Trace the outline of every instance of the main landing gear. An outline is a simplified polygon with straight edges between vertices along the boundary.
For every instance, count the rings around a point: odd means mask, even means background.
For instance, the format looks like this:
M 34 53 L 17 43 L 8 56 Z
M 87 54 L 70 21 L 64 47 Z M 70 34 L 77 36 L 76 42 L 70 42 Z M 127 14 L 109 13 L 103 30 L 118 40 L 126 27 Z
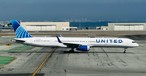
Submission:
M 74 52 L 74 48 L 70 48 L 72 49 L 68 51 L 72 53 Z
M 124 52 L 122 53 L 126 53 L 127 48 L 124 48 Z

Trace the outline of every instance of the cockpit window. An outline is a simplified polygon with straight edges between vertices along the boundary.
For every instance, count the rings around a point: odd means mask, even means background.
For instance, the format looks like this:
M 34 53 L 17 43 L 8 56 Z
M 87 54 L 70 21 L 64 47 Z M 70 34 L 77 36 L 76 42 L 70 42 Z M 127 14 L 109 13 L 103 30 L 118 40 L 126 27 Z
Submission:
M 132 43 L 137 43 L 134 41 L 132 41 Z

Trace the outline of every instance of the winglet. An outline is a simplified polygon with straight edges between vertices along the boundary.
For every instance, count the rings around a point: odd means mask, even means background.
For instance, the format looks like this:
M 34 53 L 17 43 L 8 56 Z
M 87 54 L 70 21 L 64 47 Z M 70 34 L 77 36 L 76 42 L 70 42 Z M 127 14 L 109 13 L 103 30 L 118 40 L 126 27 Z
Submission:
M 62 43 L 59 37 L 60 36 L 56 36 L 59 43 Z
M 62 37 L 62 35 L 60 34 L 57 36 Z

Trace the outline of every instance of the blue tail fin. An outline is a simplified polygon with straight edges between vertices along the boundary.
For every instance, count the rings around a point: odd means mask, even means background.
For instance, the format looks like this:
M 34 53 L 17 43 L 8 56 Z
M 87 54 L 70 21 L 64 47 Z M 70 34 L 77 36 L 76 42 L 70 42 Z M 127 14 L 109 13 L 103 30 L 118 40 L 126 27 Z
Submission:
M 24 27 L 20 26 L 19 22 L 16 20 L 11 20 L 10 23 L 11 23 L 14 30 L 17 38 L 28 38 L 33 37 L 24 29 L 22 28 Z

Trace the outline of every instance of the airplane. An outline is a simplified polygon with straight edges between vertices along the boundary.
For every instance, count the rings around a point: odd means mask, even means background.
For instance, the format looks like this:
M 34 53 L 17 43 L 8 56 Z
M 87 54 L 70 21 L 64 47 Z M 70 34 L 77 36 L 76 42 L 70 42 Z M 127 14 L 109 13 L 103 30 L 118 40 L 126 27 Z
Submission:
M 16 42 L 25 44 L 34 46 L 49 47 L 58 47 L 67 48 L 71 48 L 70 52 L 74 52 L 75 50 L 75 49 L 79 51 L 86 52 L 87 52 L 91 49 L 89 48 L 96 47 L 109 47 L 120 48 L 124 48 L 124 52 L 122 53 L 126 53 L 126 49 L 129 48 L 131 48 L 139 46 L 139 44 L 134 41 L 134 40 L 126 38 L 122 38 L 110 37 L 101 37 L 93 38 L 77 37 L 63 37 L 59 36 L 53 37 L 34 37 L 27 32 L 19 23 L 17 20 L 10 20 L 10 24 L 11 23 L 13 28 L 16 35 L 16 39 L 15 37 L 14 39 Z

